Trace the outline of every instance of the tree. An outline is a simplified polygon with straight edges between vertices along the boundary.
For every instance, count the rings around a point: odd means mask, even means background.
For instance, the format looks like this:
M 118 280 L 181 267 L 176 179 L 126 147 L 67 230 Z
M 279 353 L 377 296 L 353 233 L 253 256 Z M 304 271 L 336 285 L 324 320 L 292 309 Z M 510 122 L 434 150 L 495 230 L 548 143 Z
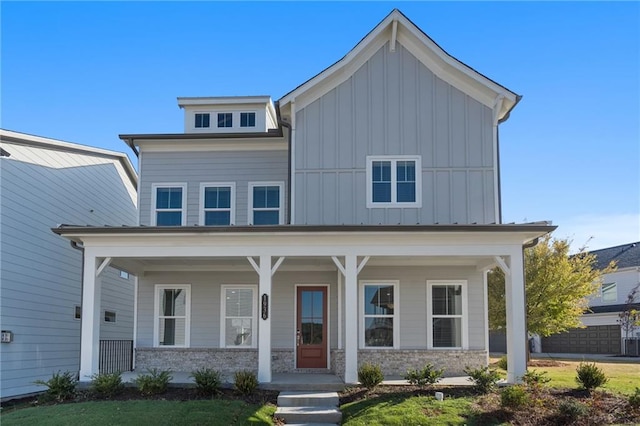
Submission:
M 636 297 L 640 296 L 640 283 L 638 283 L 630 292 L 627 296 L 624 307 L 619 314 L 618 322 L 619 322 L 624 333 L 624 338 L 628 339 L 631 333 L 636 326 L 640 326 L 640 312 L 635 308 L 639 305 L 636 302 Z M 626 344 L 623 348 L 626 354 Z
M 524 255 L 526 302 L 528 332 L 546 336 L 581 326 L 580 317 L 588 306 L 588 297 L 595 293 L 601 285 L 602 275 L 616 270 L 613 262 L 601 271 L 595 268 L 596 256 L 587 252 L 584 247 L 575 255 L 569 255 L 570 240 L 566 239 L 552 239 L 548 234 L 534 247 L 526 249 Z M 504 274 L 498 267 L 488 273 L 489 323 L 491 330 L 506 327 L 505 283 Z

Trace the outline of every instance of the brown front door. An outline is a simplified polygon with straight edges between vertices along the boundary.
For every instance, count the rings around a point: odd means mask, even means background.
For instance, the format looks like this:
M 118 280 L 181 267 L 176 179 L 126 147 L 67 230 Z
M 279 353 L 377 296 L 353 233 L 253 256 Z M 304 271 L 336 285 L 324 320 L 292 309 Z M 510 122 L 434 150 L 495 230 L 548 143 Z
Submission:
M 299 286 L 297 289 L 297 323 L 296 321 L 297 368 L 327 368 L 327 287 L 323 286 Z

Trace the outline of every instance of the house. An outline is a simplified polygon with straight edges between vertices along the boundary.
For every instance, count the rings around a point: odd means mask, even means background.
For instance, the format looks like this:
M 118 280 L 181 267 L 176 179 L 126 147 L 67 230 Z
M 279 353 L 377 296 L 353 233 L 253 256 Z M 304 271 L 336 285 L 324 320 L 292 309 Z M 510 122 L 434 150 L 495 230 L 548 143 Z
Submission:
M 139 276 L 136 312 L 136 369 L 157 368 L 188 372 L 201 367 L 213 367 L 226 374 L 241 369 L 254 370 L 262 383 L 271 383 L 273 374 L 323 372 L 337 375 L 346 383 L 357 383 L 357 367 L 365 362 L 379 363 L 386 375 L 402 374 L 429 361 L 450 375 L 461 374 L 464 367 L 488 364 L 486 271 L 498 264 L 507 272 L 508 380 L 514 382 L 527 370 L 522 248 L 556 228 L 547 223 L 501 224 L 498 125 L 507 118 L 521 97 L 450 56 L 397 9 L 393 11 L 341 59 L 274 103 L 269 96 L 177 98 L 185 118 L 184 132 L 169 134 L 124 134 L 120 136 L 139 157 L 139 227 L 61 226 L 52 231 L 85 247 L 84 317 L 96 319 L 102 286 L 100 268 L 110 264 Z M 97 370 L 98 321 L 83 323 L 80 376 L 83 381 Z
M 636 295 L 634 301 L 627 307 L 627 300 L 630 293 L 640 285 L 640 241 L 589 252 L 596 256 L 596 268 L 603 270 L 613 261 L 617 267 L 615 271 L 603 275 L 602 283 L 597 293 L 590 298 L 589 308 L 582 316 L 581 321 L 584 327 L 573 329 L 542 339 L 542 348 L 543 352 L 576 353 L 617 354 L 624 353 L 623 339 L 630 338 L 640 338 L 640 327 L 631 328 L 627 330 L 621 325 L 619 314 L 628 307 L 633 309 L 640 310 L 640 289 Z
M 36 380 L 47 380 L 58 371 L 79 371 L 80 329 L 86 318 L 81 315 L 81 281 L 83 264 L 81 251 L 75 249 L 66 241 L 51 233 L 51 228 L 64 223 L 99 225 L 136 224 L 137 175 L 126 154 L 0 129 L 1 154 L 0 271 L 0 321 L 2 332 L 0 347 L 0 398 L 5 399 L 40 391 L 46 388 L 32 384 Z M 102 345 L 133 340 L 134 277 L 113 268 L 106 268 L 102 274 L 105 291 L 95 319 Z

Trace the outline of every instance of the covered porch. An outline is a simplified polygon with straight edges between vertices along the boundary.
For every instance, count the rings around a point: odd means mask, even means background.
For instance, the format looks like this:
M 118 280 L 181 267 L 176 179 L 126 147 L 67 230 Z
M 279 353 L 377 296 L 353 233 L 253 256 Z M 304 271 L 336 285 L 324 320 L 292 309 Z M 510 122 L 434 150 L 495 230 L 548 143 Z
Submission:
M 98 370 L 98 331 L 100 320 L 101 273 L 108 264 L 138 275 L 137 299 L 157 299 L 149 303 L 137 300 L 135 335 L 137 363 L 143 353 L 168 357 L 175 371 L 190 371 L 197 353 L 207 353 L 202 362 L 212 368 L 243 359 L 240 367 L 256 370 L 260 383 L 274 383 L 281 374 L 330 373 L 343 383 L 357 383 L 357 366 L 363 362 L 387 362 L 385 375 L 396 376 L 409 365 L 400 360 L 409 359 L 412 369 L 432 360 L 459 359 L 458 363 L 488 360 L 486 271 L 498 264 L 507 276 L 507 332 L 508 382 L 516 382 L 526 371 L 526 339 L 522 247 L 555 228 L 540 223 L 517 225 L 333 226 L 226 227 L 59 227 L 53 231 L 84 246 L 83 315 L 82 332 L 80 381 L 88 381 Z M 223 316 L 219 324 L 220 335 L 194 323 L 208 310 L 200 304 L 205 297 L 214 298 L 223 312 L 225 303 L 240 288 L 253 299 L 253 315 L 245 317 L 246 331 L 227 339 L 241 320 Z M 184 312 L 169 319 L 173 325 L 184 319 L 183 336 L 164 346 L 157 328 L 166 327 L 168 316 L 158 315 L 159 298 L 171 292 L 179 300 L 177 289 L 185 289 Z M 436 302 L 442 295 L 465 307 L 461 315 L 438 315 Z M 313 313 L 300 315 L 305 305 L 314 305 L 314 293 L 325 299 L 324 316 L 319 322 Z M 307 368 L 301 365 L 300 356 L 306 348 L 312 356 L 326 357 L 324 366 Z M 457 336 L 452 348 L 442 347 L 440 333 L 447 330 Z M 214 276 L 220 276 L 214 285 L 197 282 Z M 322 340 L 313 336 L 324 336 L 324 346 L 310 347 Z M 208 333 L 215 335 L 210 342 L 200 338 Z M 243 348 L 228 347 L 235 341 L 239 341 Z M 386 298 L 391 290 L 394 298 L 389 302 Z

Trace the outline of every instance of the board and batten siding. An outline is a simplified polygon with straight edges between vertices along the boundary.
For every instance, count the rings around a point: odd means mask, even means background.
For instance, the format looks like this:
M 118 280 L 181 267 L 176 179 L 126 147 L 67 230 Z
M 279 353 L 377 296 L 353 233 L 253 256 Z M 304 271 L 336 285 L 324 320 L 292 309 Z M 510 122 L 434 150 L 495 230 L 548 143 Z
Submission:
M 295 190 L 295 224 L 409 224 L 492 223 L 496 221 L 492 121 L 492 110 L 437 77 L 398 42 L 396 52 L 390 52 L 387 43 L 347 80 L 296 113 Z M 370 155 L 420 155 L 422 160 L 422 208 L 366 208 L 366 157 Z
M 0 259 L 1 278 L 0 301 L 0 317 L 3 329 L 13 332 L 13 342 L 1 344 L 2 357 L 1 370 L 0 397 L 5 398 L 44 390 L 43 386 L 35 386 L 32 381 L 49 379 L 53 373 L 60 371 L 79 371 L 80 321 L 75 319 L 75 306 L 81 305 L 81 275 L 82 253 L 70 246 L 69 241 L 54 234 L 50 229 L 60 224 L 95 225 L 109 225 L 136 224 L 136 189 L 116 159 L 5 142 L 1 146 L 12 155 L 1 158 Z M 101 324 L 101 338 L 133 338 L 133 278 L 122 280 L 118 271 L 108 268 L 103 274 L 103 293 L 102 308 L 117 311 L 117 322 L 113 324 Z
M 248 205 L 248 183 L 264 181 L 284 183 L 284 196 L 285 223 L 286 217 L 288 170 L 288 151 L 200 151 L 196 152 L 142 152 L 141 159 L 140 196 L 140 225 L 150 225 L 152 213 L 152 185 L 167 183 L 187 183 L 186 225 L 195 225 L 199 223 L 200 194 L 200 184 L 215 182 L 235 182 L 236 193 L 235 218 L 235 225 L 247 225 Z

